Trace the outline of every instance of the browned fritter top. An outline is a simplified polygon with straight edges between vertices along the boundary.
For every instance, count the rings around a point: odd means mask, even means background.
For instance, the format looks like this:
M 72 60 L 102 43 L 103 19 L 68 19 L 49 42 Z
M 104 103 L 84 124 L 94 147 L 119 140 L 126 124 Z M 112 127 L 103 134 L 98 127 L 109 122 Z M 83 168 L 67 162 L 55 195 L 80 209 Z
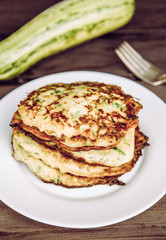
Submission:
M 44 136 L 43 133 L 48 138 L 47 140 L 54 138 L 54 140 L 70 149 L 83 150 L 107 148 L 116 145 L 124 136 L 128 130 L 138 125 L 138 120 L 137 115 L 142 106 L 132 98 L 133 97 L 123 92 L 120 87 L 112 85 L 107 85 L 103 83 L 91 82 L 75 82 L 77 83 L 66 84 L 60 83 L 48 85 L 32 92 L 22 101 L 18 107 L 18 113 L 20 120 L 24 126 L 34 129 Z

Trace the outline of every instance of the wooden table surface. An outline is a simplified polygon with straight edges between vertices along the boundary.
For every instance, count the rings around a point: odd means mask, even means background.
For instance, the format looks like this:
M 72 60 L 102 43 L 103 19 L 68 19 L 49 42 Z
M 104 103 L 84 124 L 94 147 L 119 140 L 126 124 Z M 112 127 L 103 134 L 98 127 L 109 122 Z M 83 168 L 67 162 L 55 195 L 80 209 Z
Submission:
M 158 95 L 162 100 L 166 101 L 166 85 L 155 87 L 151 87 L 143 83 L 133 76 L 121 62 L 115 54 L 114 50 L 124 39 L 130 43 L 146 58 L 158 66 L 166 70 L 166 19 L 165 15 L 166 11 L 166 2 L 163 0 L 136 0 L 136 12 L 134 17 L 128 25 L 116 31 L 81 45 L 57 55 L 44 60 L 40 62 L 24 73 L 20 76 L 7 83 L 0 83 L 0 99 L 9 92 L 24 82 L 29 81 L 37 77 L 59 72 L 75 70 L 90 70 L 106 72 L 126 77 L 143 85 Z M 149 209 L 133 218 L 111 226 L 89 229 L 74 229 L 62 228 L 43 224 L 27 218 L 21 215 L 8 207 L 2 202 L 0 202 L 0 239 L 6 240 L 13 239 L 19 239 L 23 240 L 32 239 L 48 240 L 57 239 L 94 239 L 128 239 L 166 239 L 166 195 L 162 199 Z M 0 40 L 2 40 L 20 27 L 29 20 L 40 12 L 58 1 L 52 0 L 47 1 L 43 0 L 34 1 L 30 0 L 26 1 L 18 0 L 0 0 Z

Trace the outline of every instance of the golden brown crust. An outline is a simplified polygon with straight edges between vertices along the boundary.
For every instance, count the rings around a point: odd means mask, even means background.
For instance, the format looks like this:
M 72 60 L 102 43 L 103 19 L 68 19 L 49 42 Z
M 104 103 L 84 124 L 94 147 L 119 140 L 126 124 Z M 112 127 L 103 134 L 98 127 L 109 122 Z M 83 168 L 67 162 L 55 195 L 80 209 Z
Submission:
M 132 169 L 142 154 L 142 149 L 148 145 L 148 139 L 139 129 L 138 125 L 139 121 L 137 115 L 142 105 L 135 101 L 133 97 L 123 92 L 120 87 L 93 82 L 77 82 L 70 84 L 63 84 L 61 83 L 48 85 L 30 93 L 25 99 L 21 101 L 17 111 L 14 114 L 11 123 L 13 130 L 13 144 L 15 151 L 14 155 L 16 159 L 25 162 L 34 174 L 44 182 L 49 182 L 69 188 L 82 187 L 87 187 L 100 184 L 112 184 L 125 185 L 118 178 Z M 106 154 L 104 150 L 111 150 L 114 154 L 106 155 L 108 159 L 113 159 L 107 163 L 106 157 L 102 157 L 102 154 Z M 119 151 L 124 156 L 128 156 L 128 159 L 119 157 L 114 153 Z M 131 148 L 123 147 L 119 149 L 117 147 L 122 146 L 124 140 Z M 29 147 L 24 144 L 25 138 L 33 144 Z M 20 130 L 24 134 L 19 136 L 15 132 Z M 133 130 L 129 139 L 132 141 L 127 140 L 127 135 Z M 135 150 L 134 147 L 134 131 L 135 127 Z M 19 149 L 19 141 L 23 143 Z M 40 151 L 35 152 L 36 148 Z
M 90 184 L 79 186 L 79 188 L 87 187 L 90 187 L 98 185 L 106 185 L 106 184 L 111 186 L 114 185 L 124 186 L 125 184 L 124 182 L 118 179 L 121 176 L 114 176 L 116 177 L 111 177 L 104 179 L 99 180 L 92 184 Z M 77 186 L 70 186 L 60 183 L 58 185 L 71 189 L 76 188 L 78 188 Z M 57 184 L 50 181 L 46 181 L 40 178 L 43 182 L 48 183 L 52 183 L 56 185 L 57 185 Z
M 34 135 L 38 138 L 48 142 L 51 141 L 56 143 L 54 144 L 57 144 L 65 150 L 65 149 L 69 151 L 80 151 L 99 150 L 108 150 L 118 145 L 124 137 L 126 133 L 126 131 L 119 133 L 117 131 L 116 136 L 112 136 L 112 138 L 115 137 L 116 139 L 115 143 L 114 144 L 110 144 L 105 147 L 106 146 L 94 146 L 96 145 L 77 147 L 70 147 L 65 144 L 62 141 L 61 143 L 62 138 L 60 139 L 55 138 L 57 137 L 51 136 L 49 135 L 44 132 L 40 132 L 36 127 L 32 126 L 25 125 L 19 116 L 18 111 L 16 111 L 13 116 L 11 123 L 12 126 L 19 126 L 26 131 L 33 134 Z M 72 138 L 72 141 L 79 141 L 81 138 L 81 141 L 86 143 L 86 138 L 81 136 L 77 136 Z M 136 119 L 128 126 L 128 130 L 132 128 L 135 128 L 138 124 L 138 120 Z
M 101 167 L 99 168 L 101 172 L 96 174 L 94 173 L 91 174 L 91 167 L 94 168 L 99 166 L 98 164 L 94 165 L 82 163 L 80 163 L 80 164 L 83 168 L 85 164 L 86 168 L 88 165 L 88 175 L 85 176 L 89 177 L 88 176 L 92 178 L 106 177 L 110 177 L 114 176 L 121 175 L 129 171 L 133 168 L 139 157 L 142 153 L 142 151 L 141 151 L 144 147 L 148 145 L 147 143 L 148 139 L 142 132 L 140 132 L 138 128 L 137 128 L 135 132 L 135 150 L 133 159 L 130 161 L 117 167 Z M 25 133 L 29 136 L 35 141 L 40 143 L 42 145 L 43 143 L 44 142 L 39 139 L 32 135 L 33 134 Z M 68 161 L 71 161 L 72 158 L 61 155 L 61 159 L 65 159 L 65 163 L 67 167 Z M 50 149 L 49 147 L 45 147 L 51 151 L 51 153 L 47 152 L 47 155 L 54 154 L 53 152 L 55 151 L 55 152 L 59 150 L 58 146 L 57 149 Z M 17 131 L 23 131 L 18 127 L 14 127 L 13 132 L 15 137 L 17 135 Z M 79 164 L 79 162 L 78 161 L 73 159 L 72 161 L 73 161 Z M 30 143 L 28 144 L 32 145 Z
M 88 187 L 101 184 L 107 184 L 111 185 L 115 184 L 122 185 L 126 184 L 119 180 L 119 177 L 123 174 L 119 174 L 115 176 L 99 178 L 92 178 L 76 176 L 69 174 L 70 173 L 59 175 L 61 174 L 58 170 L 54 170 L 56 171 L 56 177 L 60 175 L 62 178 L 61 181 L 58 181 L 54 182 L 48 174 L 47 172 L 47 174 L 43 176 L 39 171 L 34 171 L 34 166 L 33 168 L 31 164 L 29 166 L 27 161 L 24 162 L 31 168 L 32 167 L 32 172 L 39 177 L 42 181 L 47 182 L 54 183 L 54 184 L 63 186 L 69 188 L 84 187 Z M 138 160 L 139 156 L 142 154 L 142 150 L 145 146 L 149 145 L 147 143 L 148 138 L 142 133 L 140 132 L 138 128 L 137 128 L 136 132 L 135 145 L 135 154 L 133 159 L 128 165 L 125 172 L 127 172 L 131 170 L 135 165 Z M 36 159 L 35 162 L 37 166 L 43 161 Z M 65 179 L 69 177 L 69 180 Z M 23 149 L 19 150 L 22 151 Z M 20 160 L 22 159 L 17 159 Z
M 26 130 L 27 130 L 41 138 L 48 141 L 52 140 L 61 145 L 62 147 L 72 151 L 88 150 L 93 149 L 108 149 L 115 146 L 119 143 L 129 129 L 138 126 L 138 119 L 137 115 L 142 106 L 131 97 L 123 92 L 120 87 L 103 83 L 89 82 L 76 82 L 78 83 L 66 84 L 60 84 L 62 83 L 48 85 L 30 93 L 26 99 L 22 100 L 18 108 L 18 113 L 20 120 L 19 125 Z M 17 119 L 13 118 L 13 123 Z

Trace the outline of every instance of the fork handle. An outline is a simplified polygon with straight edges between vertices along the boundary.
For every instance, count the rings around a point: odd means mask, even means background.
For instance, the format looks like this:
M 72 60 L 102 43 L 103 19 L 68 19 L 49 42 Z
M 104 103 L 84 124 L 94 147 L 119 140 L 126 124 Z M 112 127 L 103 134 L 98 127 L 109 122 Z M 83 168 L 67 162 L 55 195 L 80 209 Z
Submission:
M 160 83 L 166 83 L 166 73 L 163 73 L 158 79 Z
M 159 78 L 159 80 L 166 79 L 166 73 L 163 73 Z

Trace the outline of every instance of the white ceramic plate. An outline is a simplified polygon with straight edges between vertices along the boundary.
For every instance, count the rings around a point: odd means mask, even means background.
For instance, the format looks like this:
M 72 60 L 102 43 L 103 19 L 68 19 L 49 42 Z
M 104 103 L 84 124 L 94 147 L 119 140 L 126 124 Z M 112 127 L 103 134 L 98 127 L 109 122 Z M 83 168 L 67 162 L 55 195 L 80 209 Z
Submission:
M 113 224 L 130 218 L 142 212 L 150 207 L 160 199 L 166 193 L 166 176 L 165 172 L 166 166 L 165 155 L 165 142 L 166 130 L 165 125 L 166 111 L 164 102 L 153 93 L 144 87 L 130 80 L 117 76 L 105 73 L 80 71 L 68 72 L 55 74 L 43 77 L 22 85 L 3 98 L 0 102 L 1 115 L 0 122 L 0 151 L 1 155 L 0 194 L 3 202 L 16 211 L 30 218 L 44 223 L 63 227 L 78 228 L 87 228 L 98 227 Z M 119 85 L 126 92 L 139 99 L 144 108 L 140 112 L 140 125 L 141 129 L 149 138 L 150 146 L 143 151 L 143 155 L 139 160 L 134 169 L 129 173 L 125 174 L 122 178 L 127 184 L 123 187 L 117 186 L 96 186 L 88 188 L 78 189 L 66 189 L 62 187 L 44 183 L 34 176 L 25 165 L 14 160 L 12 156 L 11 137 L 12 131 L 9 125 L 13 114 L 16 110 L 21 99 L 25 97 L 29 92 L 47 84 L 58 82 L 70 83 L 74 81 L 95 81 Z

